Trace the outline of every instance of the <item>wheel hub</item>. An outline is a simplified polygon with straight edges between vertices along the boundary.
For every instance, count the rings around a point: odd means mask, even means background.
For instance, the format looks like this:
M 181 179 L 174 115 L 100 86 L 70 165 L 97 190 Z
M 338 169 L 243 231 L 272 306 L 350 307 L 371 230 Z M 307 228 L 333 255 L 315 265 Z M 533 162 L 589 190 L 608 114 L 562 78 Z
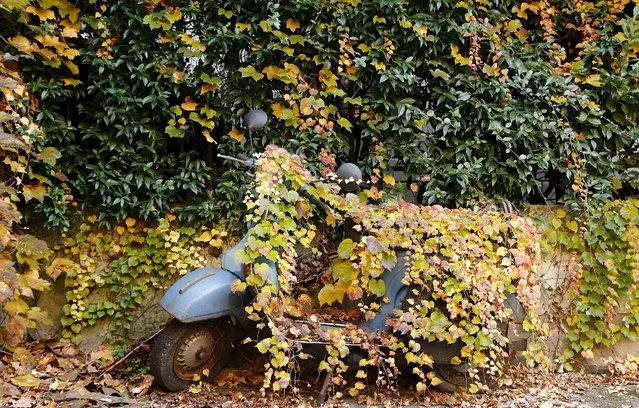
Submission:
M 216 349 L 216 342 L 212 332 L 205 330 L 200 330 L 190 334 L 182 343 L 175 356 L 174 365 L 175 372 L 180 378 L 189 380 L 193 378 L 199 368 L 205 368 L 213 360 Z

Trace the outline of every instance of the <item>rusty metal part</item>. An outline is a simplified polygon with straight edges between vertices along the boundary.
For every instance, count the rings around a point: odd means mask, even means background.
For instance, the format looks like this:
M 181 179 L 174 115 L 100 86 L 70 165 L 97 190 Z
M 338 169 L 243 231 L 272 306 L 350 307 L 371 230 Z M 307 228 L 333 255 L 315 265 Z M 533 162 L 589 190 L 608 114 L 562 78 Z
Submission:
M 216 334 L 221 335 L 215 327 L 210 329 L 202 329 L 192 332 L 188 336 L 182 343 L 174 355 L 173 364 L 175 374 L 180 378 L 184 380 L 192 380 L 196 374 L 200 374 L 205 369 L 212 367 L 218 360 L 221 354 L 222 348 L 216 338 Z

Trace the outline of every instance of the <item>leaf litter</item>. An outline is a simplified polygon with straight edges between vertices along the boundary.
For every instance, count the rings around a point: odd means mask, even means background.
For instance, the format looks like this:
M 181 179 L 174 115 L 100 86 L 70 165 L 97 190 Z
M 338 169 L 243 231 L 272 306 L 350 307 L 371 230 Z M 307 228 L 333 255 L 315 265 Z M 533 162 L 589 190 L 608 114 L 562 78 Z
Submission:
M 199 381 L 189 392 L 168 393 L 157 387 L 148 371 L 145 348 L 116 370 L 105 372 L 115 360 L 112 350 L 105 346 L 87 355 L 71 344 L 61 341 L 35 341 L 27 348 L 22 347 L 0 354 L 0 406 L 15 408 L 50 407 L 124 406 L 137 407 L 202 407 L 207 406 L 232 407 L 313 407 L 322 380 L 316 374 L 317 366 L 309 363 L 299 378 L 316 379 L 312 382 L 298 381 L 296 392 L 282 393 L 262 393 L 264 357 L 256 354 L 250 346 L 239 347 L 234 353 L 234 363 L 211 382 Z M 612 407 L 627 408 L 639 406 L 639 378 L 634 370 L 621 371 L 616 364 L 614 374 L 563 373 L 544 373 L 521 366 L 513 366 L 503 380 L 488 392 L 474 395 L 466 392 L 451 394 L 432 390 L 420 396 L 411 385 L 411 378 L 400 379 L 397 393 L 372 387 L 356 398 L 338 398 L 340 390 L 334 389 L 325 407 L 386 406 L 475 407 L 574 407 Z

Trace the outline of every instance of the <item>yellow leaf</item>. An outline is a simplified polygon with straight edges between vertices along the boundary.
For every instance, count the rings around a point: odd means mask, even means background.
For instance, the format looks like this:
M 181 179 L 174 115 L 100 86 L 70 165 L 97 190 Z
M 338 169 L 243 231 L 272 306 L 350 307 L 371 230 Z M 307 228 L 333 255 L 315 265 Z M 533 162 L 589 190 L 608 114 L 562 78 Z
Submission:
M 25 185 L 23 189 L 23 193 L 25 202 L 27 202 L 34 198 L 41 202 L 45 199 L 44 198 L 47 193 L 47 187 L 40 183 L 35 184 Z
M 125 221 L 126 226 L 130 228 L 131 227 L 132 227 L 136 224 L 136 220 L 132 218 L 127 218 Z
M 9 42 L 11 45 L 20 51 L 26 53 L 31 54 L 34 48 L 34 45 L 25 37 L 21 35 L 12 38 Z
M 37 16 L 40 20 L 41 21 L 51 20 L 55 19 L 55 13 L 51 10 L 45 10 L 32 6 L 28 6 L 25 10 L 26 12 Z
M 73 23 L 67 19 L 64 19 L 60 24 L 63 28 L 63 29 L 60 35 L 63 37 L 72 38 L 77 38 L 79 32 L 81 28 L 81 24 L 82 23 L 78 22 Z
M 48 276 L 55 280 L 63 273 L 72 273 L 76 267 L 76 263 L 68 259 L 64 258 L 57 258 L 47 267 L 46 272 Z
M 241 142 L 243 139 L 244 141 L 244 134 L 236 129 L 232 129 L 228 134 L 230 137 L 238 142 Z
M 347 118 L 342 117 L 336 122 L 339 124 L 350 132 L 353 126 Z
M 243 23 L 237 22 L 235 26 L 239 33 L 240 32 L 247 31 L 252 29 L 252 25 L 249 23 Z
M 371 63 L 378 71 L 386 71 L 386 66 L 384 62 L 379 61 L 375 61 Z
M 291 44 L 298 44 L 302 45 L 305 43 L 305 39 L 303 36 L 299 35 L 292 35 L 288 37 Z
M 459 65 L 464 65 L 471 66 L 472 62 L 470 58 L 464 57 L 459 53 L 459 47 L 456 45 L 452 45 L 451 48 L 451 55 L 455 58 L 455 62 Z
M 210 134 L 209 130 L 206 129 L 202 131 L 202 133 L 206 139 L 208 143 L 216 143 L 216 142 Z
M 381 279 L 370 279 L 368 283 L 368 288 L 371 293 L 377 296 L 383 297 L 386 292 L 386 287 L 385 282 Z
M 581 354 L 584 358 L 589 359 L 590 359 L 594 358 L 594 354 L 592 350 L 590 349 L 589 349 L 582 351 Z
M 191 98 L 192 97 L 187 96 L 185 99 L 185 102 L 180 105 L 183 110 L 188 111 L 193 111 L 197 109 L 198 103 L 194 102 Z
M 218 15 L 222 15 L 226 17 L 228 19 L 232 17 L 233 16 L 233 12 L 230 10 L 226 10 L 222 8 L 219 8 L 218 11 Z
M 116 231 L 119 235 L 123 235 L 125 232 L 126 231 L 124 227 L 122 226 L 118 226 L 117 228 L 116 226 Z
M 413 28 L 415 32 L 418 36 L 423 37 L 427 35 L 428 27 L 424 25 L 420 24 L 416 24 Z
M 442 383 L 442 380 L 437 377 L 438 376 L 433 376 L 430 380 L 432 385 L 435 386 L 436 386 Z
M 79 69 L 77 65 L 72 62 L 68 60 L 64 60 L 66 61 L 63 61 L 64 65 L 70 70 L 73 75 L 78 75 L 79 73 Z
M 200 90 L 200 94 L 203 95 L 209 92 L 214 92 L 219 89 L 219 86 L 207 84 L 203 84 Z
M 385 17 L 375 16 L 373 18 L 373 23 L 377 24 L 378 23 L 385 24 L 386 22 L 386 21 Z
M 185 73 L 182 71 L 174 71 L 172 75 L 174 81 L 177 82 L 184 81 L 185 77 Z
M 95 215 L 90 215 L 92 216 L 87 217 L 87 221 L 90 223 L 95 223 L 97 219 L 97 216 Z
M 567 98 L 564 96 L 559 96 L 553 95 L 550 100 L 560 105 L 568 103 L 567 102 Z
M 279 103 L 274 103 L 272 106 L 272 112 L 275 117 L 279 119 L 283 118 L 282 117 L 283 111 L 284 110 L 283 106 Z
M 383 179 L 384 183 L 390 185 L 390 186 L 394 186 L 396 183 L 396 182 L 393 176 L 388 174 L 386 175 L 384 175 Z
M 516 35 L 519 40 L 525 41 L 529 37 L 528 32 L 527 30 L 522 27 L 518 31 L 517 29 Z
M 246 67 L 240 67 L 238 71 L 242 74 L 242 78 L 249 77 L 251 77 L 253 80 L 258 81 L 263 78 L 264 78 L 264 74 L 263 74 L 259 72 L 252 66 L 248 66 Z
M 289 18 L 286 22 L 286 27 L 293 32 L 300 28 L 300 22 L 291 18 Z
M 211 240 L 212 236 L 210 232 L 208 231 L 204 231 L 197 239 L 197 241 L 202 242 L 208 242 Z
M 496 63 L 492 64 L 494 65 L 485 64 L 482 69 L 482 71 L 490 76 L 497 77 L 499 77 L 500 73 L 500 71 Z
M 601 75 L 599 74 L 591 74 L 586 78 L 585 82 L 595 87 L 599 87 L 603 86 L 603 82 L 601 82 Z
M 506 26 L 506 29 L 511 32 L 514 32 L 518 30 L 522 25 L 520 20 L 510 20 Z
M 81 82 L 81 81 L 76 79 L 70 78 L 63 78 L 62 81 L 63 81 L 65 86 L 74 86 L 74 87 L 82 83 Z
M 10 378 L 10 382 L 19 387 L 24 388 L 33 388 L 39 386 L 41 380 L 32 374 L 24 374 L 26 375 L 15 376 Z
M 327 284 L 319 291 L 318 295 L 318 299 L 321 305 L 325 304 L 330 305 L 336 302 L 341 303 L 343 300 L 346 293 L 346 288 L 340 285 Z
M 23 315 L 28 311 L 29 307 L 21 298 L 16 298 L 16 299 L 8 301 L 3 305 L 3 308 L 6 313 L 10 315 Z
M 412 23 L 409 20 L 403 19 L 400 22 L 400 26 L 403 28 L 410 28 L 412 27 Z
M 69 59 L 73 59 L 80 55 L 79 51 L 75 49 L 71 48 L 67 48 L 63 50 L 65 51 L 60 52 L 61 55 Z

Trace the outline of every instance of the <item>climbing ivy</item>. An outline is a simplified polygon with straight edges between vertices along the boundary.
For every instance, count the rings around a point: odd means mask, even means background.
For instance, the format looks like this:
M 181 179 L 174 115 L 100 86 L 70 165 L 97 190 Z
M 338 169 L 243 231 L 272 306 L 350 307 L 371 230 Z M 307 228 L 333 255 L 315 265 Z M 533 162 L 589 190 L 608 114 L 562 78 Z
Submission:
M 560 250 L 574 255 L 578 261 L 569 271 L 570 307 L 566 321 L 567 328 L 566 336 L 571 345 L 562 354 L 564 361 L 580 355 L 586 358 L 592 358 L 594 350 L 599 347 L 610 347 L 624 337 L 634 341 L 639 338 L 639 245 L 639 199 L 622 200 L 613 201 L 601 206 L 595 207 L 580 215 L 568 213 L 563 209 L 559 209 L 550 219 L 544 238 L 544 247 L 551 251 Z
M 176 225 L 176 216 L 169 214 L 155 226 L 150 226 L 131 218 L 111 229 L 99 228 L 96 224 L 97 216 L 91 216 L 73 233 L 63 233 L 53 249 L 56 256 L 46 270 L 55 279 L 63 273 L 66 291 L 66 303 L 61 321 L 63 328 L 62 336 L 74 340 L 84 328 L 91 327 L 101 320 L 112 318 L 111 331 L 119 335 L 125 334 L 134 319 L 132 312 L 146 300 L 150 290 L 165 290 L 176 278 L 206 264 L 225 242 L 226 233 L 213 228 Z M 98 301 L 92 299 L 92 293 L 101 288 L 106 288 L 111 292 L 106 299 Z
M 73 197 L 68 194 L 69 187 L 62 182 L 64 175 L 57 171 L 56 163 L 61 154 L 53 147 L 43 147 L 43 132 L 33 114 L 33 108 L 38 102 L 28 90 L 19 69 L 18 57 L 8 53 L 0 56 L 0 173 L 2 177 L 0 184 L 0 350 L 6 345 L 15 346 L 23 341 L 28 329 L 35 327 L 36 323 L 49 321 L 46 311 L 32 305 L 38 292 L 46 289 L 50 285 L 43 274 L 43 265 L 50 254 L 47 244 L 30 233 L 23 222 L 25 212 L 35 202 L 41 203 L 52 199 L 62 201 L 61 207 Z
M 350 352 L 347 342 L 361 342 L 367 356 L 361 360 L 357 380 L 347 390 L 354 397 L 363 387 L 367 369 L 378 369 L 377 385 L 391 385 L 398 368 L 395 362 L 402 355 L 420 380 L 416 385 L 419 392 L 441 381 L 432 370 L 434 357 L 421 350 L 423 341 L 462 342 L 461 355 L 452 359 L 451 364 L 469 363 L 472 382 L 471 393 L 487 388 L 480 379 L 479 371 L 497 376 L 501 373 L 508 341 L 500 327 L 511 317 L 511 310 L 503 305 L 508 293 L 516 294 L 526 309 L 525 329 L 543 337 L 546 329 L 538 318 L 540 287 L 534 260 L 538 252 L 537 237 L 533 220 L 486 210 L 450 210 L 438 206 L 424 207 L 390 199 L 379 189 L 372 187 L 355 194 L 341 195 L 329 167 L 326 179 L 318 179 L 309 172 L 300 158 L 272 145 L 258 158 L 254 188 L 246 200 L 254 226 L 250 230 L 241 258 L 253 267 L 245 282 L 238 279 L 233 285 L 235 291 L 256 290 L 255 301 L 245 309 L 251 318 L 268 327 L 270 334 L 256 341 L 258 350 L 269 355 L 264 387 L 279 390 L 288 386 L 298 358 L 308 358 L 300 349 L 298 342 L 305 339 L 325 340 L 328 358 L 320 363 L 320 369 L 333 371 L 333 384 L 344 385 L 346 380 L 340 375 L 348 369 L 344 359 Z M 320 323 L 331 319 L 330 309 L 323 305 L 341 304 L 349 300 L 362 321 L 372 319 L 388 301 L 385 283 L 379 276 L 399 263 L 406 262 L 404 282 L 410 290 L 406 303 L 386 323 L 390 333 L 369 333 L 352 321 L 343 328 L 322 328 Z M 317 223 L 325 223 L 338 230 L 349 220 L 360 237 L 341 239 L 335 257 L 327 269 L 318 271 L 321 288 L 314 299 L 296 290 L 299 249 L 312 247 L 320 232 Z M 539 345 L 532 345 L 526 353 L 532 360 L 545 361 Z M 317 206 L 317 199 L 328 207 L 324 212 Z

